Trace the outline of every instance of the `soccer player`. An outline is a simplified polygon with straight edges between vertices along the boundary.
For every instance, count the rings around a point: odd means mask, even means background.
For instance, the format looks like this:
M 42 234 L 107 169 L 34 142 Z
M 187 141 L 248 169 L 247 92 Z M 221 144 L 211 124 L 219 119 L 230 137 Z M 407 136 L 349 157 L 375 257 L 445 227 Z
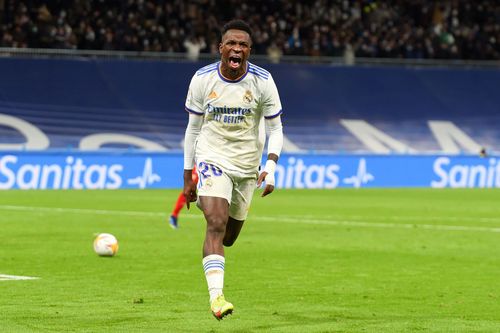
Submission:
M 233 305 L 224 299 L 223 291 L 225 262 L 224 246 L 232 246 L 239 234 L 247 215 L 255 188 L 259 186 L 265 181 L 266 185 L 262 193 L 263 197 L 273 192 L 275 168 L 283 145 L 283 138 L 281 118 L 281 104 L 277 88 L 270 73 L 248 61 L 252 44 L 252 32 L 248 24 L 240 20 L 232 20 L 222 28 L 222 40 L 219 46 L 220 61 L 199 69 L 192 78 L 188 92 L 185 107 L 189 114 L 189 121 L 186 129 L 184 151 L 184 192 L 189 210 L 189 203 L 196 201 L 203 212 L 206 220 L 206 232 L 203 248 L 203 257 L 202 262 L 208 286 L 211 310 L 214 316 L 219 320 L 233 312 Z M 259 136 L 259 124 L 265 118 L 268 135 L 267 159 L 263 172 L 258 174 L 264 145 Z M 191 173 L 196 163 L 199 176 L 198 186 L 192 181 Z
M 186 198 L 184 195 L 183 190 L 179 195 L 177 199 L 176 203 L 172 212 L 169 219 L 169 224 L 173 229 L 177 229 L 178 227 L 178 216 L 183 207 L 186 205 Z M 195 166 L 192 171 L 192 180 L 196 185 L 198 181 L 198 176 Z

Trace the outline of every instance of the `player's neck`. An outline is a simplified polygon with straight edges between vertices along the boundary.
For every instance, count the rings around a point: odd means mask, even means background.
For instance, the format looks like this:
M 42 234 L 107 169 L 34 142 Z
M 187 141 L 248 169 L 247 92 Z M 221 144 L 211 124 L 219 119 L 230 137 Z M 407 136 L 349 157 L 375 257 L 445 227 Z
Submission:
M 242 64 L 239 68 L 234 70 L 229 67 L 222 62 L 221 61 L 220 68 L 220 74 L 226 79 L 231 81 L 235 81 L 239 79 L 244 75 L 245 75 L 247 68 L 247 64 L 246 62 Z

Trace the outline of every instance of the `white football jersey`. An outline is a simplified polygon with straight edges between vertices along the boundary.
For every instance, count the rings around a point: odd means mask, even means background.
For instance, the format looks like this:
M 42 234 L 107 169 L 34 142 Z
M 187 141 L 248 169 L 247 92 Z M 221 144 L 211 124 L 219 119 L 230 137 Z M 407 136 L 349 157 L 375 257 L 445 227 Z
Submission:
M 259 127 L 263 118 L 273 118 L 281 115 L 282 109 L 277 88 L 270 73 L 254 64 L 248 63 L 247 71 L 240 79 L 233 81 L 227 79 L 222 76 L 219 69 L 220 61 L 201 68 L 196 72 L 191 81 L 185 105 L 186 111 L 205 117 L 195 148 L 195 160 L 208 162 L 231 170 L 254 173 L 260 164 L 264 143 L 259 134 Z

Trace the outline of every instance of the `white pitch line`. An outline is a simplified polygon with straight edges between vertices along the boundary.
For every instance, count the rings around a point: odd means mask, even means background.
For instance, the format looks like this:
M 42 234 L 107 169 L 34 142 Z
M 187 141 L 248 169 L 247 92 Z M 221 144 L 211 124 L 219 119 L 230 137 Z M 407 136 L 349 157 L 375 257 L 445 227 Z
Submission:
M 101 210 L 97 209 L 66 208 L 52 207 L 21 206 L 15 205 L 0 205 L 0 210 L 29 211 L 43 212 L 52 213 L 56 212 L 63 213 L 79 213 L 101 215 L 112 215 L 135 216 L 143 216 L 164 217 L 167 213 L 159 212 L 133 211 Z M 431 216 L 396 216 L 381 217 L 372 217 L 371 219 L 378 219 L 398 221 L 448 221 L 452 222 L 459 221 L 464 221 L 486 223 L 500 223 L 500 218 L 490 217 L 459 217 L 445 216 L 441 217 Z M 278 218 L 281 218 L 299 220 L 318 220 L 313 216 L 309 215 L 291 216 L 283 216 L 283 215 Z M 321 221 L 337 220 L 342 217 L 331 215 L 326 216 L 322 216 Z M 346 217 L 353 220 L 359 220 L 364 218 L 361 216 L 351 215 Z M 196 217 L 199 215 L 191 214 L 184 214 Z M 259 217 L 251 217 L 254 219 L 259 219 Z
M 385 223 L 347 220 L 329 219 L 317 219 L 300 216 L 295 217 L 279 216 L 253 216 L 249 219 L 256 220 L 301 224 L 329 225 L 372 228 L 418 229 L 453 231 L 463 231 L 486 232 L 500 233 L 500 227 L 484 227 L 431 224 L 401 223 Z M 167 213 L 157 212 L 133 211 L 101 210 L 70 208 L 46 207 L 20 206 L 7 205 L 0 205 L 0 210 L 11 210 L 25 212 L 25 211 L 51 213 L 70 213 L 108 215 L 129 216 L 160 217 L 165 217 Z M 183 217 L 188 218 L 202 218 L 202 215 L 188 214 L 184 214 Z M 388 219 L 397 220 L 397 217 L 391 217 Z M 416 221 L 420 217 L 415 217 Z
M 423 229 L 434 230 L 457 231 L 470 231 L 489 232 L 500 233 L 500 228 L 490 227 L 457 226 L 451 225 L 439 225 L 419 224 L 397 223 L 390 223 L 368 222 L 359 221 L 335 220 L 299 219 L 301 220 L 287 218 L 273 217 L 258 217 L 254 219 L 258 219 L 276 222 L 295 223 L 295 224 L 299 223 L 323 225 L 335 225 L 339 226 L 383 228 L 410 229 Z
M 438 225 L 420 224 L 396 223 L 388 223 L 370 222 L 346 220 L 338 220 L 332 219 L 324 220 L 298 217 L 294 218 L 290 217 L 280 216 L 273 217 L 269 216 L 251 216 L 250 220 L 257 220 L 288 223 L 299 224 L 305 224 L 328 225 L 373 228 L 385 228 L 408 229 L 423 229 L 434 230 L 457 231 L 470 231 L 489 232 L 500 233 L 500 227 L 478 227 L 470 226 Z M 182 217 L 195 218 L 201 218 L 201 216 L 190 214 L 186 214 Z
M 402 221 L 452 221 L 450 222 L 459 221 L 464 221 L 484 223 L 500 223 L 500 217 L 470 217 L 462 216 L 464 217 L 448 216 L 427 216 L 395 215 L 389 216 L 375 216 L 370 218 L 370 219 Z M 322 215 L 322 219 L 333 219 L 335 220 L 343 217 L 341 217 L 333 215 Z M 354 220 L 360 220 L 364 218 L 363 216 L 355 215 L 350 215 L 344 217 Z M 314 219 L 316 216 L 306 215 L 301 215 L 300 218 L 310 219 Z M 291 218 L 296 218 L 296 216 L 287 216 Z
M 122 211 L 110 210 L 88 209 L 70 208 L 48 207 L 22 206 L 6 205 L 0 205 L 0 210 L 8 210 L 19 211 L 23 212 L 26 211 L 35 212 L 58 213 L 78 213 L 98 215 L 113 215 L 136 216 L 164 216 L 166 213 L 156 212 L 134 211 Z
M 0 281 L 4 281 L 19 280 L 32 280 L 39 279 L 39 277 L 35 277 L 21 276 L 12 275 L 0 274 Z

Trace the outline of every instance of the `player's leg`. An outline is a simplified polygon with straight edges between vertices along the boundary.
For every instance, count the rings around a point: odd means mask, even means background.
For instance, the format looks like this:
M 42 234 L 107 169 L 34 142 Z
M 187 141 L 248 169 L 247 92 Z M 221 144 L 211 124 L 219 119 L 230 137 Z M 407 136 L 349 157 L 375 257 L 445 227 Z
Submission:
M 226 301 L 223 294 L 225 259 L 224 255 L 223 240 L 228 219 L 229 205 L 227 200 L 223 198 L 199 196 L 200 204 L 207 223 L 205 239 L 203 246 L 203 264 L 209 292 L 211 309 L 215 318 L 219 320 L 232 312 L 234 308 L 232 304 Z
M 186 203 L 186 199 L 182 192 L 181 192 L 178 197 L 175 205 L 171 215 L 177 217 L 180 212 L 185 205 Z
M 228 247 L 232 246 L 238 237 L 239 234 L 243 225 L 244 221 L 240 220 L 237 220 L 231 217 L 229 217 L 227 222 L 225 234 L 223 240 L 223 245 Z
M 246 177 L 238 179 L 237 184 L 239 184 L 233 188 L 232 199 L 229 211 L 229 216 L 223 241 L 223 246 L 232 246 L 238 237 L 248 213 L 256 184 L 256 180 L 255 177 Z
M 225 262 L 223 243 L 227 223 L 229 216 L 229 203 L 231 199 L 233 183 L 232 179 L 219 168 L 209 165 L 211 169 L 217 170 L 211 174 L 202 173 L 198 185 L 198 204 L 204 214 L 206 221 L 206 233 L 203 248 L 203 258 L 202 262 L 207 282 L 210 298 L 211 309 L 214 316 L 219 320 L 233 311 L 233 305 L 225 300 L 223 293 Z
M 173 210 L 170 216 L 169 223 L 171 227 L 176 228 L 178 227 L 178 216 L 180 212 L 186 203 L 186 200 L 182 192 L 181 192 L 177 200 Z
M 223 241 L 229 214 L 229 206 L 228 202 L 225 198 L 201 196 L 199 198 L 201 207 L 207 223 L 205 239 L 203 247 L 203 255 L 204 257 L 211 254 L 216 254 L 224 257 Z

